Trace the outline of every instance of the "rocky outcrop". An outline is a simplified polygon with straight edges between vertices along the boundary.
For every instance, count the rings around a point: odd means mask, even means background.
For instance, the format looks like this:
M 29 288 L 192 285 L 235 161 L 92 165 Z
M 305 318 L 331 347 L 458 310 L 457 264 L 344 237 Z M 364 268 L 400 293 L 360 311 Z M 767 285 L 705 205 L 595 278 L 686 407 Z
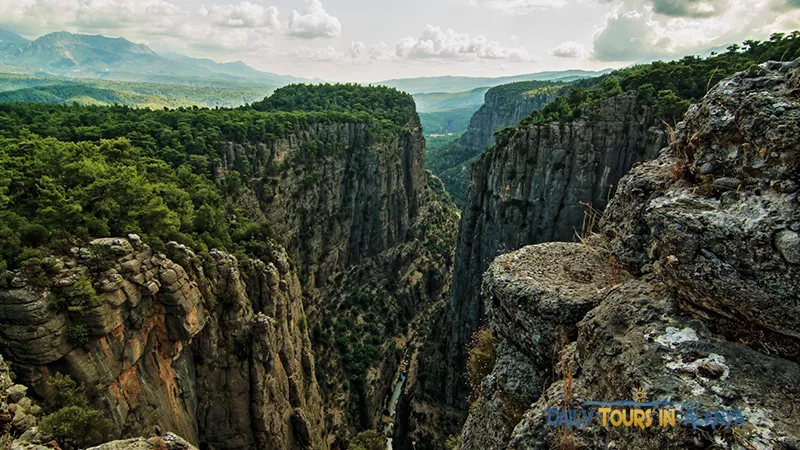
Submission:
M 50 287 L 22 286 L 0 293 L 3 314 L 0 320 L 3 349 L 15 362 L 15 372 L 26 385 L 33 386 L 40 397 L 47 398 L 54 394 L 49 380 L 54 372 L 65 372 L 84 386 L 96 407 L 107 412 L 114 422 L 116 435 L 143 435 L 156 427 L 176 432 L 190 441 L 221 448 L 326 448 L 320 395 L 314 373 L 311 345 L 305 329 L 298 325 L 304 314 L 300 284 L 284 250 L 275 245 L 272 260 L 240 263 L 234 257 L 218 251 L 212 252 L 213 262 L 202 267 L 198 258 L 189 250 L 173 242 L 168 249 L 172 259 L 154 252 L 133 234 L 128 239 L 108 238 L 92 241 L 93 249 L 106 248 L 109 255 L 107 270 L 92 269 L 91 251 L 75 248 L 73 258 L 59 260 Z M 58 300 L 69 287 L 88 277 L 99 291 L 88 308 L 59 308 Z M 298 424 L 290 418 L 296 410 L 302 411 L 311 434 L 299 439 Z M 87 330 L 82 343 L 77 330 Z
M 421 386 L 421 398 L 438 399 L 458 411 L 466 411 L 466 386 L 463 376 L 465 348 L 484 315 L 484 301 L 480 294 L 481 277 L 495 256 L 533 243 L 553 241 L 573 241 L 577 233 L 590 226 L 592 212 L 587 205 L 601 212 L 620 178 L 637 162 L 655 157 L 666 142 L 666 136 L 656 125 L 657 120 L 651 108 L 640 104 L 633 95 L 622 95 L 604 101 L 584 111 L 580 120 L 564 123 L 556 122 L 523 126 L 503 133 L 498 144 L 482 155 L 473 167 L 467 204 L 463 211 L 455 259 L 453 299 L 448 311 L 441 315 L 436 335 L 430 339 Z
M 759 65 L 721 82 L 697 105 L 692 106 L 677 129 L 676 140 L 655 161 L 637 165 L 623 180 L 603 219 L 602 235 L 574 247 L 583 247 L 602 264 L 592 266 L 564 250 L 555 255 L 547 244 L 534 245 L 496 259 L 485 276 L 488 320 L 498 339 L 498 348 L 514 348 L 510 356 L 500 357 L 485 381 L 462 434 L 462 448 L 511 448 L 515 449 L 586 448 L 797 448 L 800 444 L 796 406 L 800 396 L 798 318 L 794 229 L 799 212 L 797 179 L 800 167 L 797 90 L 800 86 L 800 61 Z M 562 344 L 551 350 L 550 361 L 537 360 L 540 342 L 553 333 L 550 323 L 508 327 L 508 318 L 499 313 L 514 286 L 533 283 L 567 287 L 550 309 L 566 313 L 586 297 L 573 288 L 576 273 L 593 275 L 581 281 L 584 286 L 599 277 L 607 281 L 605 289 L 596 289 L 596 305 L 568 330 Z M 547 425 L 547 408 L 580 408 L 585 402 L 635 399 L 669 402 L 680 410 L 676 426 L 650 428 L 602 426 L 598 417 L 585 430 Z M 530 389 L 539 396 L 513 390 L 528 379 L 513 370 L 521 364 L 552 373 L 554 378 Z M 745 426 L 714 423 L 722 416 L 706 416 L 706 412 L 739 411 Z M 479 419 L 504 414 L 513 400 L 527 406 L 524 413 L 502 422 Z M 533 263 L 524 270 L 505 271 L 507 263 L 527 256 Z M 529 308 L 540 307 L 539 297 L 527 298 L 521 293 L 516 297 Z M 688 407 L 700 413 L 699 421 L 692 421 Z
M 101 445 L 87 449 L 88 450 L 181 450 L 197 450 L 197 448 L 182 438 L 172 433 L 167 433 L 163 436 L 156 436 L 148 438 L 143 437 L 124 440 L 113 441 L 105 443 Z

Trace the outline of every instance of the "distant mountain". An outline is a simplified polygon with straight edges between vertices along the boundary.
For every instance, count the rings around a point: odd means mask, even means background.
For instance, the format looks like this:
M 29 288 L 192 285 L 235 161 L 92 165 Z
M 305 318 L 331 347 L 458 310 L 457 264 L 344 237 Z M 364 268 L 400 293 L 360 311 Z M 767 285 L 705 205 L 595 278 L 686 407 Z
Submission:
M 173 60 L 202 67 L 210 71 L 248 80 L 252 82 L 256 82 L 279 86 L 295 83 L 322 83 L 321 79 L 308 79 L 300 78 L 289 75 L 281 75 L 270 73 L 260 71 L 249 66 L 242 61 L 238 61 L 227 63 L 218 63 L 210 59 L 204 58 L 194 58 L 179 54 L 169 52 L 160 54 L 160 55 Z
M 487 88 L 509 83 L 521 81 L 573 81 L 577 79 L 593 77 L 610 72 L 613 69 L 607 69 L 600 71 L 573 70 L 559 71 L 551 71 L 496 78 L 486 77 L 462 77 L 450 76 L 395 79 L 373 83 L 397 88 L 412 94 L 440 92 L 450 93 L 463 92 L 478 88 Z
M 0 52 L 10 48 L 21 46 L 29 42 L 29 40 L 21 36 L 9 31 L 0 29 Z
M 258 71 L 241 62 L 222 64 L 206 59 L 198 59 L 175 54 L 158 54 L 143 44 L 137 44 L 122 38 L 111 38 L 100 35 L 88 35 L 58 32 L 48 34 L 31 41 L 8 31 L 0 30 L 0 68 L 37 75 L 55 75 L 85 78 L 98 78 L 128 81 L 144 81 L 188 85 L 204 85 L 197 80 L 210 80 L 241 83 L 258 83 L 276 87 L 290 83 L 312 81 Z

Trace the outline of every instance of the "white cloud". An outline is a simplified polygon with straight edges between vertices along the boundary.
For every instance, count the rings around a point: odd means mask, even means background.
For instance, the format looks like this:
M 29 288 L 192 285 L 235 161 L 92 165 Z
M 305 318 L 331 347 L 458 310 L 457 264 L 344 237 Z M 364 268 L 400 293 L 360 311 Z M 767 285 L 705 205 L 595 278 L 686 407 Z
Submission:
M 201 8 L 201 14 L 209 18 L 213 24 L 227 27 L 238 28 L 252 28 L 267 29 L 271 31 L 280 28 L 280 23 L 278 17 L 278 10 L 274 7 L 265 8 L 259 5 L 245 1 L 238 4 L 213 5 L 210 9 Z
M 383 42 L 370 46 L 368 46 L 362 42 L 353 41 L 350 45 L 349 54 L 350 57 L 355 60 L 391 60 L 396 58 L 395 52 Z
M 308 39 L 340 36 L 342 28 L 338 18 L 332 16 L 327 13 L 319 0 L 306 0 L 306 4 L 301 13 L 293 10 L 289 18 L 288 27 L 287 31 L 289 35 L 300 38 Z
M 507 14 L 528 14 L 535 11 L 539 11 L 566 6 L 568 4 L 567 0 L 466 0 L 466 4 L 470 6 L 481 6 L 486 8 L 500 11 Z
M 562 43 L 548 51 L 549 54 L 557 57 L 570 58 L 582 58 L 587 57 L 589 53 L 584 46 L 578 43 L 570 41 Z
M 750 38 L 762 39 L 774 31 L 785 31 L 798 24 L 797 15 L 776 10 L 773 0 L 730 0 L 704 3 L 725 4 L 724 9 L 714 9 L 714 16 L 690 13 L 686 16 L 678 17 L 656 12 L 656 8 L 651 0 L 629 0 L 615 6 L 613 10 L 605 16 L 604 23 L 595 31 L 593 47 L 594 58 L 603 61 L 638 61 L 673 58 L 684 54 L 699 53 L 711 48 Z M 677 8 L 691 4 L 696 5 L 702 3 L 682 0 L 671 3 Z
M 395 49 L 397 56 L 402 58 L 419 59 L 496 59 L 527 61 L 531 59 L 523 47 L 512 48 L 505 47 L 494 41 L 490 41 L 482 35 L 471 37 L 466 34 L 456 32 L 451 29 L 443 30 L 439 27 L 428 25 L 418 39 L 407 37 L 402 39 L 396 44 Z
M 288 54 L 289 57 L 302 60 L 319 61 L 333 61 L 345 58 L 344 54 L 338 52 L 333 46 L 329 46 L 321 48 L 311 48 L 304 46 L 299 46 L 290 50 Z
M 156 43 L 176 51 L 192 48 L 201 49 L 226 49 L 251 50 L 268 48 L 271 42 L 266 38 L 272 33 L 280 29 L 277 9 L 271 7 L 265 8 L 246 1 L 236 4 L 222 5 L 191 11 L 182 9 L 167 0 L 42 0 L 8 1 L 0 0 L 0 27 L 7 27 L 17 32 L 34 37 L 50 32 L 64 30 L 68 31 L 96 33 L 112 36 L 122 36 L 135 42 Z

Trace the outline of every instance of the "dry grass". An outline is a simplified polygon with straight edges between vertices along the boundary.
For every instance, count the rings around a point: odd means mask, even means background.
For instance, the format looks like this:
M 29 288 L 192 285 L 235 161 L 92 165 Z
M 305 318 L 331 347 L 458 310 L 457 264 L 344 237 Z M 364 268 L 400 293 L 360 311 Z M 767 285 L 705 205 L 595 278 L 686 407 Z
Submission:
M 559 450 L 575 450 L 581 448 L 582 444 L 580 440 L 571 429 L 564 428 L 560 428 L 554 432 L 552 436 L 552 448 Z
M 573 361 L 567 351 L 569 341 L 566 333 L 562 333 L 560 344 L 554 349 L 558 354 L 558 362 L 554 368 L 554 370 L 562 383 L 562 406 L 563 410 L 570 410 L 573 400 Z M 552 442 L 552 448 L 563 450 L 574 450 L 582 447 L 581 441 L 575 433 L 575 429 L 562 426 L 555 430 L 551 436 Z
M 585 207 L 581 231 L 580 233 L 576 233 L 577 240 L 591 250 L 607 269 L 605 275 L 608 288 L 618 284 L 624 280 L 625 271 L 614 255 L 609 241 L 602 233 L 598 226 L 604 217 L 604 213 L 594 208 L 590 204 L 583 202 L 578 202 Z
M 494 366 L 496 358 L 495 339 L 489 329 L 483 328 L 474 333 L 468 350 L 467 373 L 471 393 L 470 397 L 470 401 L 474 401 L 479 394 L 481 382 L 492 370 Z

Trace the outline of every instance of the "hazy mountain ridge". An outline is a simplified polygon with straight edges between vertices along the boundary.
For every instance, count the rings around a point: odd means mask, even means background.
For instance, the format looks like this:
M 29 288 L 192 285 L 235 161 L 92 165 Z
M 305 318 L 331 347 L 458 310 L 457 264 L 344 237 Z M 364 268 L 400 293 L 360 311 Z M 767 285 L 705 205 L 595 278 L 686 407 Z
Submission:
M 454 93 L 467 91 L 478 88 L 488 88 L 504 84 L 522 81 L 573 81 L 578 79 L 598 76 L 612 71 L 612 69 L 606 69 L 599 71 L 590 71 L 574 69 L 562 71 L 549 71 L 502 77 L 467 77 L 449 76 L 394 79 L 377 82 L 376 84 L 394 87 L 412 94 L 440 92 Z
M 159 54 L 143 44 L 134 43 L 124 38 L 111 38 L 100 35 L 73 34 L 65 31 L 50 33 L 31 41 L 7 30 L 0 30 L 0 64 L 18 68 L 30 73 L 89 78 L 98 78 L 131 81 L 152 81 L 172 77 L 223 80 L 235 82 L 254 82 L 276 86 L 299 82 L 308 82 L 312 80 L 274 74 L 257 70 L 241 62 L 219 63 L 206 59 L 199 59 L 171 53 Z

